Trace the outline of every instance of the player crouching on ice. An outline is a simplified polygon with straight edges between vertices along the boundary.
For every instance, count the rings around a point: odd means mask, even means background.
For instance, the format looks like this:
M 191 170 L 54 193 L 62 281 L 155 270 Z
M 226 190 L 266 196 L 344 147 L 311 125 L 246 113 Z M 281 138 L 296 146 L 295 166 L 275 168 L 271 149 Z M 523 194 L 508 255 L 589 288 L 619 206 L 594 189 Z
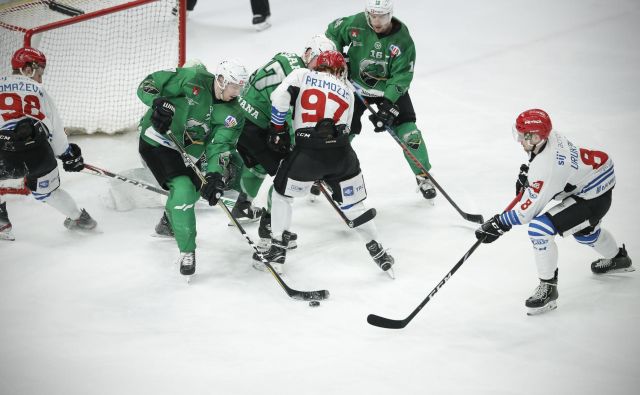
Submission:
M 311 70 L 302 68 L 293 70 L 271 94 L 272 105 L 270 139 L 272 145 L 289 145 L 288 132 L 285 122 L 291 103 L 295 103 L 293 126 L 295 133 L 295 146 L 279 167 L 274 180 L 271 220 L 272 239 L 270 249 L 263 255 L 280 273 L 286 258 L 289 231 L 291 223 L 293 198 L 306 196 L 315 181 L 325 181 L 333 192 L 333 197 L 347 218 L 353 219 L 364 213 L 366 209 L 362 202 L 367 196 L 358 158 L 349 141 L 349 125 L 352 121 L 354 102 L 353 88 L 344 81 L 346 65 L 343 55 L 336 51 L 330 50 L 321 52 Z M 371 220 L 355 228 L 366 242 L 367 249 L 377 265 L 387 273 L 395 261 L 377 241 L 377 232 L 374 224 Z M 258 255 L 254 254 L 254 267 L 258 269 L 265 268 Z
M 232 157 L 237 155 L 235 145 L 243 127 L 244 118 L 237 99 L 248 79 L 246 68 L 234 61 L 222 61 L 214 74 L 209 73 L 203 65 L 158 71 L 146 77 L 138 87 L 138 97 L 150 107 L 140 122 L 139 152 L 159 184 L 170 193 L 165 208 L 168 222 L 171 226 L 181 254 L 179 260 L 181 275 L 190 276 L 195 273 L 196 221 L 194 206 L 199 197 L 198 191 L 212 206 L 216 204 L 227 186 L 224 175 Z M 170 130 L 194 161 L 206 158 L 206 185 L 202 188 L 200 179 L 186 164 L 177 147 L 167 134 Z
M 78 229 L 89 230 L 96 227 L 96 221 L 83 209 L 78 209 L 74 200 L 67 192 L 60 188 L 60 180 L 56 158 L 62 159 L 64 171 L 78 172 L 85 168 L 80 148 L 75 144 L 69 144 L 63 125 L 54 102 L 41 85 L 46 65 L 45 55 L 35 48 L 25 47 L 14 52 L 11 62 L 13 74 L 0 78 L 0 83 L 4 88 L 0 97 L 2 113 L 0 120 L 0 179 L 26 177 L 26 185 L 35 199 L 48 204 L 66 216 L 64 226 L 71 230 Z M 0 201 L 0 239 L 14 240 L 5 203 Z
M 522 193 L 522 197 L 514 209 L 495 216 L 476 230 L 476 237 L 486 243 L 491 243 L 514 226 L 529 223 L 528 232 L 534 251 L 534 257 L 540 282 L 534 293 L 525 303 L 529 316 L 557 308 L 558 252 L 554 238 L 558 234 L 564 237 L 571 235 L 580 243 L 592 247 L 604 257 L 591 264 L 592 273 L 599 274 L 634 271 L 633 267 L 624 245 L 619 248 L 612 234 L 599 226 L 600 222 L 610 208 L 615 178 L 613 161 L 605 152 L 586 149 L 574 145 L 565 137 L 553 129 L 550 118 L 546 112 L 538 109 L 532 109 L 519 114 L 513 129 L 514 136 L 529 155 L 529 165 L 522 165 L 516 185 L 517 194 Z M 552 199 L 562 201 L 544 213 L 541 212 Z

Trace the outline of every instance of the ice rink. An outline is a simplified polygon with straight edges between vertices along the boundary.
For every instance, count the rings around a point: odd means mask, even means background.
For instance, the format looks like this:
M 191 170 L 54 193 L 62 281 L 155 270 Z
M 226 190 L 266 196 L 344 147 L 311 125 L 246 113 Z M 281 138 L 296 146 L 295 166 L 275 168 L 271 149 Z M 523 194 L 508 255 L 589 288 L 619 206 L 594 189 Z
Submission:
M 105 204 L 109 181 L 87 174 L 61 173 L 62 185 L 99 223 L 97 232 L 77 234 L 64 228 L 61 214 L 29 197 L 11 197 L 7 204 L 17 241 L 0 243 L 0 395 L 230 394 L 520 394 L 636 394 L 640 385 L 640 272 L 595 277 L 588 268 L 598 255 L 570 238 L 557 240 L 560 252 L 558 309 L 542 316 L 527 317 L 524 302 L 538 284 L 531 246 L 525 227 L 517 227 L 491 245 L 481 245 L 407 327 L 396 331 L 369 326 L 365 318 L 371 313 L 397 319 L 406 317 L 475 242 L 473 223 L 464 220 L 441 195 L 431 207 L 416 191 L 414 178 L 397 144 L 388 134 L 376 134 L 365 117 L 363 133 L 353 141 L 368 188 L 367 206 L 376 208 L 380 240 L 395 258 L 395 281 L 388 278 L 371 260 L 361 239 L 343 223 L 326 201 L 295 201 L 293 229 L 299 236 L 299 247 L 287 256 L 285 282 L 299 290 L 329 289 L 331 296 L 316 309 L 287 297 L 272 277 L 251 267 L 252 249 L 219 209 L 198 205 L 197 275 L 189 286 L 178 273 L 176 242 L 151 237 L 162 208 L 114 211 Z M 433 165 L 433 176 L 464 211 L 489 217 L 501 211 L 512 199 L 518 168 L 527 158 L 510 130 L 518 112 L 539 106 L 549 112 L 555 127 L 576 144 L 605 151 L 614 159 L 617 179 L 611 210 L 603 222 L 640 266 L 638 132 L 640 117 L 640 3 L 636 0 L 526 0 L 444 1 L 395 0 L 394 15 L 408 25 L 417 49 L 416 69 L 410 92 Z M 272 28 L 258 33 L 252 27 L 249 1 L 200 1 L 189 17 L 187 54 L 213 68 L 222 58 L 238 58 L 252 71 L 281 51 L 301 53 L 306 41 L 336 18 L 363 11 L 363 0 L 288 1 L 271 0 Z M 115 136 L 72 136 L 70 140 L 82 146 L 85 162 L 117 172 L 140 166 L 135 133 Z M 267 180 L 255 203 L 265 205 Z M 257 241 L 257 224 L 249 224 L 245 230 Z

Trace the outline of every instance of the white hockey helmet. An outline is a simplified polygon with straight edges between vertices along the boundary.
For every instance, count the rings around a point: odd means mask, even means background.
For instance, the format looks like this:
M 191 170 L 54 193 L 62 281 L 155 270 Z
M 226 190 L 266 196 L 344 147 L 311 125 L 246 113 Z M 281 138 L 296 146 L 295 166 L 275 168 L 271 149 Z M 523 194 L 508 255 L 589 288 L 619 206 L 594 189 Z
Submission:
M 393 4 L 392 0 L 366 0 L 365 14 L 368 25 L 375 31 L 379 33 L 380 31 L 385 29 L 391 22 L 393 13 Z M 376 19 L 376 22 L 372 21 L 372 18 Z
M 390 16 L 393 12 L 393 4 L 392 0 L 366 0 L 365 12 L 375 15 L 379 15 L 390 14 Z
M 331 50 L 335 51 L 336 47 L 334 43 L 323 34 L 317 34 L 310 39 L 305 46 L 305 49 L 302 58 L 304 62 L 307 66 L 322 52 Z
M 229 84 L 236 84 L 242 91 L 249 78 L 249 74 L 244 66 L 236 60 L 223 60 L 218 65 L 214 74 L 216 77 L 216 83 L 223 91 L 227 86 Z M 220 81 L 220 76 L 222 77 L 222 81 Z

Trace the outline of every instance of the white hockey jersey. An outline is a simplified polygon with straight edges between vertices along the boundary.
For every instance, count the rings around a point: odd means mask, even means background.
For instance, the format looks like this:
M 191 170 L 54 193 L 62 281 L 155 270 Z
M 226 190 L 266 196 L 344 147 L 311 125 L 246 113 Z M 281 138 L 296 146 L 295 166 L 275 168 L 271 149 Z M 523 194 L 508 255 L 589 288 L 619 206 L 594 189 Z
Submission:
M 332 118 L 336 125 L 343 125 L 350 126 L 353 115 L 354 95 L 352 86 L 339 78 L 327 72 L 319 72 L 307 69 L 296 69 L 291 72 L 271 94 L 272 106 L 281 113 L 287 113 L 290 107 L 291 99 L 291 87 L 299 88 L 294 108 L 293 129 L 297 130 L 303 128 L 314 127 L 319 120 L 326 118 Z
M 528 179 L 529 185 L 524 192 L 520 201 L 510 212 L 503 214 L 502 218 L 507 218 L 511 225 L 515 225 L 527 223 L 540 214 L 551 200 L 562 200 L 569 196 L 575 196 L 588 200 L 598 197 L 614 187 L 616 181 L 613 162 L 607 153 L 578 147 L 571 143 L 567 138 L 556 131 L 552 131 L 544 148 L 541 152 L 534 156 L 529 165 Z
M 46 92 L 40 83 L 21 75 L 9 75 L 0 78 L 0 129 L 5 134 L 10 133 L 18 122 L 29 117 L 41 122 L 47 132 L 47 137 L 55 155 L 59 156 L 65 152 L 69 145 L 59 113 L 52 99 Z

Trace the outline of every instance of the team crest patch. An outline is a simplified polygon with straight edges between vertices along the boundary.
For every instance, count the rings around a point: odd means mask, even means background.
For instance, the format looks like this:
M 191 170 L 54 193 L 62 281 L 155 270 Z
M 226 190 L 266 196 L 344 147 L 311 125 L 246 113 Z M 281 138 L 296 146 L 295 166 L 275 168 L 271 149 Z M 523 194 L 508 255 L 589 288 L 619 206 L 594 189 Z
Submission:
M 234 127 L 234 126 L 238 125 L 237 119 L 231 115 L 230 115 L 225 118 L 225 122 L 224 123 L 225 127 L 230 128 Z
M 400 55 L 401 53 L 401 51 L 399 47 L 395 45 L 391 44 L 389 48 L 391 57 L 396 57 Z
M 342 192 L 343 196 L 347 197 L 348 196 L 353 196 L 354 194 L 354 190 L 353 186 L 350 186 L 343 188 Z
M 40 188 L 47 188 L 49 186 L 49 182 L 48 180 L 44 180 L 40 182 L 39 181 L 38 186 Z
M 531 184 L 530 185 L 531 189 L 537 194 L 540 193 L 544 183 L 543 181 L 536 181 Z
M 351 37 L 353 38 L 357 38 L 359 35 L 359 30 L 354 28 L 355 29 L 351 29 L 350 34 Z
M 192 90 L 192 94 L 195 96 L 197 96 L 198 95 L 200 91 L 199 87 L 195 86 L 194 86 Z

